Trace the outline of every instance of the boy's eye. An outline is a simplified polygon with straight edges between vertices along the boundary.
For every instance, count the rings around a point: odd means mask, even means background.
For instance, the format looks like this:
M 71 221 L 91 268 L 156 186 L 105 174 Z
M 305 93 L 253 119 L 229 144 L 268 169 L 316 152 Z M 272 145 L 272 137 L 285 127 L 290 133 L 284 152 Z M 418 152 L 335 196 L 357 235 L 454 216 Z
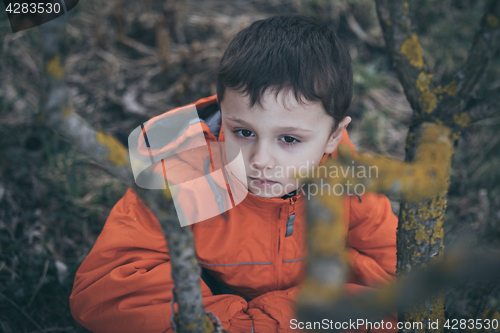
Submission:
M 241 130 L 241 132 L 244 137 L 248 137 L 252 135 L 252 132 L 249 130 Z
M 238 130 L 234 131 L 238 136 L 247 138 L 248 137 L 252 136 L 253 132 L 249 130 L 245 129 L 241 129 L 243 130 Z
M 289 136 L 283 136 L 282 138 L 285 143 L 288 144 L 295 144 L 300 142 L 300 141 L 293 137 Z

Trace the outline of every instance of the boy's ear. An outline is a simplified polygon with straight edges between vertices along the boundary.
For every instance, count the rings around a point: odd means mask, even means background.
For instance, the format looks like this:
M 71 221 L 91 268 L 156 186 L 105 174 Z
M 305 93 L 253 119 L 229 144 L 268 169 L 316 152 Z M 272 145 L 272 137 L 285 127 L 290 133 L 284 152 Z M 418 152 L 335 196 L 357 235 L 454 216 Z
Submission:
M 327 142 L 327 144 L 325 148 L 325 152 L 326 154 L 330 154 L 334 152 L 338 145 L 345 129 L 351 121 L 351 118 L 347 116 L 347 117 L 343 118 L 342 120 L 339 124 L 337 128 L 330 136 Z

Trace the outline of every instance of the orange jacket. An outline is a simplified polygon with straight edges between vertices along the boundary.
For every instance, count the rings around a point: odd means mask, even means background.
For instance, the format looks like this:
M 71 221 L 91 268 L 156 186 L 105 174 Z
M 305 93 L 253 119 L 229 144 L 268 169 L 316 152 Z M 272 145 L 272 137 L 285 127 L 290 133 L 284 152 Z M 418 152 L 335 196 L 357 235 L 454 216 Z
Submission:
M 204 269 L 200 280 L 205 310 L 214 312 L 225 329 L 234 332 L 292 332 L 289 321 L 295 317 L 294 304 L 305 270 L 307 252 L 304 196 L 300 193 L 288 198 L 261 198 L 250 193 L 239 205 L 225 212 L 226 220 L 221 214 L 202 222 L 191 225 L 199 264 Z M 112 210 L 93 248 L 77 272 L 70 300 L 72 314 L 79 323 L 94 332 L 136 333 L 141 332 L 172 332 L 170 321 L 172 314 L 170 305 L 173 283 L 167 245 L 160 226 L 156 218 L 130 188 Z M 346 216 L 346 244 L 352 269 L 349 290 L 364 289 L 361 285 L 373 287 L 395 279 L 397 219 L 392 212 L 389 200 L 383 195 L 367 193 L 359 197 L 349 196 L 344 197 Z M 216 96 L 196 101 L 196 108 L 200 110 L 216 102 Z M 291 235 L 286 236 L 288 218 L 293 211 L 296 216 Z M 207 141 L 217 140 L 207 125 L 202 123 Z M 341 142 L 354 149 L 345 130 Z M 222 132 L 218 140 L 224 140 Z

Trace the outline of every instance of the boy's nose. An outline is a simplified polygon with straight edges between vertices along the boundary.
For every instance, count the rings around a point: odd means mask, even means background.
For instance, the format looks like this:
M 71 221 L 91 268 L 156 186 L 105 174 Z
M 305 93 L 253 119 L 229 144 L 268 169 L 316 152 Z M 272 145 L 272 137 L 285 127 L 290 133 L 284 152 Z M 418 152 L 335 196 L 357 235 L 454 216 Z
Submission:
M 264 144 L 257 144 L 254 150 L 250 161 L 253 167 L 260 170 L 271 169 L 275 167 L 275 162 L 273 154 L 269 146 Z

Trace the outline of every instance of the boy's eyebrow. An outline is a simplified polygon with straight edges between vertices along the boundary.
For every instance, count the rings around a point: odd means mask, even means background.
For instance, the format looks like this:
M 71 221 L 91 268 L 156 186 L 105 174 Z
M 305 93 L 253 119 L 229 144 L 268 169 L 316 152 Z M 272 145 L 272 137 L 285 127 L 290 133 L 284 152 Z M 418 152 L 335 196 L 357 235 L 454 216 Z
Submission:
M 305 129 L 291 126 L 288 126 L 284 127 L 276 127 L 275 130 L 285 132 L 297 131 L 306 132 L 314 132 L 311 130 Z M 250 126 L 246 121 L 239 119 L 228 117 L 227 119 L 238 123 L 245 126 Z

